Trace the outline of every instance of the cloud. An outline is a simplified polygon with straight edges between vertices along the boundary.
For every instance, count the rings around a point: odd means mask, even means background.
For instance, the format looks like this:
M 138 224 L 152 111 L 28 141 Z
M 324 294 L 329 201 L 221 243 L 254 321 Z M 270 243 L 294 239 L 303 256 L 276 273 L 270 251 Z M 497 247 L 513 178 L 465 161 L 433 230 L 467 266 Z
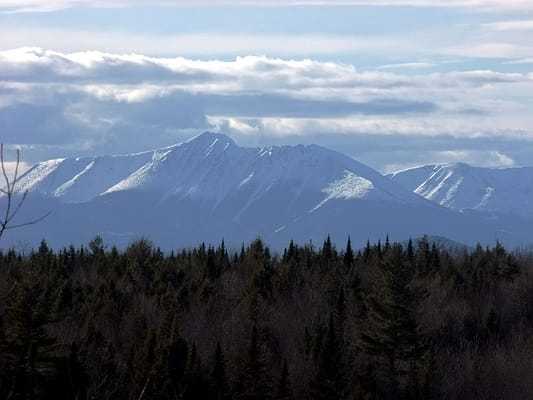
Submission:
M 341 53 L 349 53 L 364 52 L 368 54 L 379 54 L 386 51 L 410 50 L 414 47 L 410 41 L 384 36 L 329 35 L 313 33 L 305 33 L 288 35 L 276 34 L 241 33 L 236 26 L 236 33 L 220 32 L 213 34 L 188 32 L 165 34 L 125 31 L 118 28 L 111 28 L 103 30 L 91 30 L 12 25 L 6 24 L 0 27 L 1 42 L 0 50 L 6 50 L 28 46 L 47 48 L 59 48 L 66 52 L 85 52 L 88 48 L 114 53 L 137 53 L 203 55 L 274 54 L 288 56 L 323 55 L 333 55 Z
M 433 156 L 437 163 L 451 163 L 464 162 L 475 165 L 486 167 L 511 167 L 515 165 L 515 161 L 507 155 L 497 150 L 486 151 L 464 150 L 451 150 L 447 151 L 434 152 Z
M 505 42 L 499 41 L 495 41 L 483 43 L 468 43 L 464 45 L 450 46 L 446 47 L 441 50 L 443 54 L 447 54 L 451 56 L 458 56 L 468 58 L 491 58 L 495 59 L 500 58 L 525 58 L 533 55 L 533 49 L 530 45 L 523 42 L 523 37 L 518 41 L 509 41 Z
M 533 64 L 533 56 L 532 58 L 528 58 L 515 60 L 505 62 L 504 64 L 511 65 L 531 64 Z
M 106 7 L 130 7 L 135 5 L 166 6 L 195 5 L 231 4 L 235 5 L 274 6 L 301 5 L 321 5 L 325 6 L 340 5 L 399 6 L 424 7 L 461 7 L 478 9 L 507 9 L 532 10 L 533 6 L 529 0 L 508 0 L 504 1 L 498 0 L 327 0 L 207 0 L 158 0 L 154 1 L 140 0 L 52 0 L 48 1 L 34 0 L 0 0 L 0 7 L 10 12 L 44 12 L 53 11 L 64 8 L 79 6 Z
M 409 62 L 407 63 L 399 63 L 382 65 L 377 68 L 380 69 L 418 69 L 431 68 L 436 66 L 436 64 L 435 63 L 427 62 Z
M 24 144 L 31 160 L 72 155 L 135 152 L 179 142 L 203 130 L 218 130 L 232 135 L 242 144 L 254 145 L 265 142 L 318 142 L 353 154 L 378 167 L 389 164 L 391 154 L 396 154 L 397 160 L 410 159 L 417 144 L 436 145 L 443 151 L 458 150 L 449 143 L 473 140 L 478 148 L 484 141 L 494 143 L 476 162 L 494 160 L 494 165 L 502 165 L 510 159 L 520 163 L 527 156 L 517 155 L 533 141 L 532 121 L 529 101 L 533 86 L 533 73 L 505 73 L 488 70 L 436 73 L 401 74 L 388 71 L 360 71 L 353 65 L 303 59 L 291 60 L 261 56 L 238 57 L 232 60 L 194 60 L 182 57 L 152 57 L 131 53 L 108 53 L 92 51 L 67 53 L 31 48 L 22 48 L 0 52 L 0 122 L 4 142 Z M 505 149 L 505 141 L 517 144 Z M 490 151 L 501 150 L 501 158 Z M 408 143 L 410 148 L 399 152 Z
M 526 20 L 512 20 L 500 21 L 489 23 L 482 25 L 484 26 L 497 31 L 524 31 L 533 30 L 533 19 Z
M 430 151 L 415 160 L 411 160 L 401 163 L 387 163 L 382 169 L 384 173 L 392 173 L 398 171 L 423 165 L 433 164 L 464 163 L 474 166 L 492 168 L 507 168 L 516 166 L 515 161 L 507 155 L 496 150 L 489 150 L 485 151 L 462 149 L 457 150 L 437 151 Z

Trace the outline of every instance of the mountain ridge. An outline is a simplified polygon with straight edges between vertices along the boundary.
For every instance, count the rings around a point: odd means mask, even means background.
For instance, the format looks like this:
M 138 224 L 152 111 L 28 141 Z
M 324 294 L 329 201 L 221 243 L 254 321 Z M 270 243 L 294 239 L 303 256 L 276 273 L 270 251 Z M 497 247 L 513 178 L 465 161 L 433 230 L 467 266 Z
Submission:
M 256 180 L 268 181 L 269 185 L 280 179 L 299 179 L 319 190 L 329 190 L 332 197 L 346 198 L 369 195 L 372 189 L 381 189 L 381 196 L 417 202 L 416 197 L 407 194 L 401 189 L 392 190 L 380 174 L 368 167 L 340 153 L 315 145 L 275 146 L 251 148 L 240 147 L 229 137 L 220 133 L 205 132 L 186 141 L 160 149 L 127 155 L 90 157 L 52 160 L 39 163 L 19 178 L 18 188 L 41 195 L 54 197 L 63 202 L 85 202 L 102 195 L 124 190 L 148 190 L 160 193 L 165 197 L 177 194 L 203 198 L 215 198 L 219 201 L 231 191 L 251 184 Z M 343 170 L 330 171 L 329 160 L 331 164 L 342 165 Z M 328 177 L 316 174 L 318 168 L 328 172 Z M 358 184 L 365 186 L 367 190 L 350 190 Z M 355 179 L 361 175 L 367 176 L 371 179 Z M 336 187 L 330 187 L 334 182 L 338 183 Z M 100 167 L 100 174 L 94 171 Z M 96 174 L 98 179 L 90 179 Z M 88 180 L 91 185 L 84 184 Z
M 184 142 L 160 149 L 126 155 L 59 159 L 39 163 L 20 177 L 18 182 L 20 190 L 28 190 L 29 203 L 23 208 L 27 216 L 52 210 L 52 215 L 39 224 L 10 232 L 10 243 L 25 241 L 35 245 L 44 237 L 53 247 L 86 243 L 97 234 L 114 244 L 126 245 L 136 237 L 146 236 L 166 249 L 195 245 L 201 242 L 217 243 L 223 238 L 236 247 L 259 236 L 280 249 L 291 240 L 321 242 L 328 234 L 340 243 L 350 236 L 355 246 L 390 235 L 391 240 L 403 240 L 410 237 L 443 236 L 466 244 L 503 242 L 517 245 L 532 231 L 518 220 L 510 224 L 491 221 L 483 216 L 462 214 L 434 203 L 365 165 L 345 155 L 316 145 L 276 146 L 249 148 L 239 146 L 227 135 L 205 132 Z
M 431 164 L 399 171 L 387 175 L 394 181 L 408 189 L 442 206 L 461 211 L 479 211 L 503 214 L 513 214 L 523 218 L 533 219 L 533 167 L 492 168 L 474 167 L 464 163 L 453 163 L 451 164 Z

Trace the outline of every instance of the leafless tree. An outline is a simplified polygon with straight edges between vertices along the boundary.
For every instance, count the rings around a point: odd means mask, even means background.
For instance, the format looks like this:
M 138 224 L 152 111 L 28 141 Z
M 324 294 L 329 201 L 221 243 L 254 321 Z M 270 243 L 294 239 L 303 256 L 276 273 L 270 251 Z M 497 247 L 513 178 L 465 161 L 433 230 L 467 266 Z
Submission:
M 28 192 L 24 191 L 20 197 L 16 196 L 16 187 L 20 164 L 20 152 L 18 148 L 16 151 L 16 157 L 15 170 L 13 176 L 11 177 L 7 174 L 6 163 L 4 157 L 4 150 L 3 143 L 0 143 L 0 164 L 4 182 L 0 187 L 0 198 L 5 205 L 3 212 L 0 208 L 0 239 L 6 230 L 18 228 L 38 223 L 39 222 L 48 216 L 48 213 L 36 219 L 19 223 L 13 223 L 13 221 L 23 205 L 27 197 Z

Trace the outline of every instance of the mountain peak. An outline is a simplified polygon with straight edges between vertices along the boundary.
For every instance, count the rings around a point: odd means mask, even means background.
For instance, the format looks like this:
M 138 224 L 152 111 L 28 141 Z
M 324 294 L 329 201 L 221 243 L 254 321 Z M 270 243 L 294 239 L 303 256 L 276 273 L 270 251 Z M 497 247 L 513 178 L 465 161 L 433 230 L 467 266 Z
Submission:
M 533 167 L 513 168 L 494 168 L 474 167 L 464 163 L 451 163 L 419 167 L 390 174 L 389 177 L 406 188 L 422 196 L 443 206 L 458 210 L 472 210 L 517 215 L 523 218 L 533 219 L 533 207 L 531 201 L 533 182 Z
M 208 143 L 208 145 L 212 144 L 216 140 L 234 145 L 236 145 L 232 138 L 222 133 L 218 133 L 209 131 L 204 132 L 199 134 L 185 141 L 184 143 L 195 144 L 193 143 L 203 144 Z

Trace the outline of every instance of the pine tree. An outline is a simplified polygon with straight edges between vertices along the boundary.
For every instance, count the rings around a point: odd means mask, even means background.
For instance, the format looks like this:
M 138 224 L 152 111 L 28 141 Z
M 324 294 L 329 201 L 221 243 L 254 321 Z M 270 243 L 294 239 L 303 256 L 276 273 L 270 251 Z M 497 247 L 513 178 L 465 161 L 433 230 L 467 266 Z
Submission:
M 212 390 L 212 398 L 215 400 L 223 400 L 229 398 L 228 384 L 226 374 L 226 367 L 223 353 L 222 348 L 219 341 L 217 344 L 214 357 L 213 369 L 211 374 Z
M 366 329 L 358 333 L 358 345 L 364 352 L 382 362 L 381 367 L 382 372 L 386 377 L 386 385 L 389 389 L 387 397 L 391 399 L 399 398 L 401 386 L 400 377 L 421 359 L 424 349 L 424 339 L 420 333 L 414 315 L 415 308 L 421 297 L 421 292 L 413 288 L 413 270 L 404 259 L 401 249 L 398 245 L 394 245 L 393 251 L 377 267 L 372 278 L 372 291 L 368 299 L 368 325 Z
M 315 375 L 311 384 L 312 398 L 319 400 L 338 399 L 342 397 L 344 382 L 343 369 L 340 344 L 338 340 L 333 314 L 330 314 L 329 322 L 325 340 L 320 350 Z
M 168 315 L 161 327 L 158 338 L 157 358 L 155 368 L 158 372 L 154 383 L 159 387 L 158 391 L 163 398 L 169 398 L 176 397 L 179 393 L 181 396 L 188 357 L 188 347 L 186 341 L 180 336 L 178 323 L 176 316 Z
M 429 259 L 429 270 L 432 271 L 440 271 L 441 267 L 440 255 L 440 251 L 435 243 L 433 243 L 431 247 L 431 249 Z
M 46 325 L 52 322 L 51 317 L 52 304 L 53 300 L 41 281 L 35 279 L 33 273 L 27 272 L 26 276 L 19 282 L 12 296 L 8 299 L 7 308 L 7 325 L 5 334 L 4 361 L 12 381 L 12 389 L 14 394 L 22 397 L 33 398 L 41 396 L 49 390 L 49 384 L 54 381 L 58 373 L 62 360 L 56 353 L 57 341 L 47 333 Z M 47 247 L 44 254 L 49 254 Z
M 343 266 L 347 269 L 351 268 L 353 266 L 354 262 L 354 253 L 351 244 L 351 240 L 349 235 L 343 259 Z
M 407 249 L 407 258 L 408 262 L 413 263 L 415 255 L 414 254 L 414 250 L 413 243 L 411 238 L 409 238 Z
M 418 272 L 420 275 L 425 276 L 429 272 L 430 266 L 430 259 L 431 255 L 429 242 L 427 236 L 425 236 L 418 241 L 418 245 L 417 249 L 415 253 L 415 261 Z
M 333 264 L 337 262 L 337 257 L 338 255 L 334 245 L 331 240 L 330 236 L 328 235 L 324 242 L 321 250 L 319 255 L 321 260 L 321 267 L 327 272 Z
M 184 399 L 191 399 L 191 400 L 208 398 L 209 394 L 209 387 L 204 380 L 202 372 L 202 368 L 199 356 L 197 351 L 196 344 L 193 343 L 189 356 L 185 373 L 182 395 Z
M 337 331 L 337 335 L 339 343 L 341 348 L 344 348 L 344 342 L 345 328 L 347 317 L 346 307 L 346 303 L 345 294 L 342 286 L 339 291 L 339 294 L 337 298 L 335 310 L 335 318 Z
M 286 360 L 284 360 L 279 381 L 276 398 L 278 400 L 288 400 L 292 399 L 292 390 L 291 386 L 288 366 Z
M 252 329 L 251 337 L 245 362 L 242 368 L 241 377 L 239 381 L 241 387 L 237 389 L 236 395 L 239 400 L 265 400 L 271 398 L 272 387 L 271 378 L 269 372 L 269 361 L 262 342 L 259 336 L 257 327 L 255 324 Z

